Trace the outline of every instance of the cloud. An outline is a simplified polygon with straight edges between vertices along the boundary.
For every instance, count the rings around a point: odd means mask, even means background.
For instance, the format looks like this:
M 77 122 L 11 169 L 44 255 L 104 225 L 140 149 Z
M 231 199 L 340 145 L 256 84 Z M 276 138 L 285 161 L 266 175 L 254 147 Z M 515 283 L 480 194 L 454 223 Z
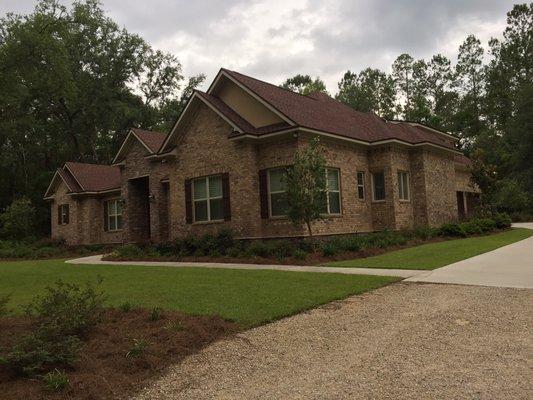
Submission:
M 227 67 L 275 83 L 295 74 L 304 73 L 324 78 L 330 92 L 336 92 L 336 83 L 347 69 L 358 71 L 369 66 L 389 71 L 393 60 L 400 54 L 406 52 L 417 58 L 429 58 L 434 54 L 441 53 L 454 59 L 459 45 L 469 33 L 476 34 L 485 45 L 492 36 L 500 36 L 505 26 L 506 12 L 512 8 L 513 1 L 491 0 L 394 0 L 355 1 L 351 0 L 272 0 L 268 1 L 250 0 L 203 1 L 137 0 L 104 0 L 104 8 L 111 17 L 129 30 L 140 34 L 155 47 L 174 53 L 182 62 L 186 74 L 206 73 L 211 80 L 220 67 Z M 1 0 L 0 14 L 8 11 L 29 12 L 35 3 L 29 0 Z

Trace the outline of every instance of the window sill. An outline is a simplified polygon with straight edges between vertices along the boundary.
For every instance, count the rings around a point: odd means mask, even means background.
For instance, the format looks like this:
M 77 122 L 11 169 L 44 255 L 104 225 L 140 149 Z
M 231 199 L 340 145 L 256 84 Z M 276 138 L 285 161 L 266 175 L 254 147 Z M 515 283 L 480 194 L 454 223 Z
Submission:
M 340 213 L 338 214 L 321 214 L 321 218 L 325 219 L 332 218 L 341 218 L 344 216 Z
M 385 200 L 372 200 L 372 203 L 384 203 L 387 201 Z
M 409 203 L 411 202 L 410 198 L 409 200 L 402 199 L 399 199 L 399 202 L 402 203 Z
M 217 224 L 225 222 L 227 222 L 223 219 L 219 219 L 221 220 L 202 221 L 195 221 L 191 224 L 194 225 L 202 225 Z
M 277 216 L 269 216 L 268 220 L 286 220 L 289 218 L 285 215 L 281 215 Z
M 114 233 L 121 232 L 125 229 L 119 229 L 109 230 L 108 228 L 108 230 L 104 232 L 109 233 Z

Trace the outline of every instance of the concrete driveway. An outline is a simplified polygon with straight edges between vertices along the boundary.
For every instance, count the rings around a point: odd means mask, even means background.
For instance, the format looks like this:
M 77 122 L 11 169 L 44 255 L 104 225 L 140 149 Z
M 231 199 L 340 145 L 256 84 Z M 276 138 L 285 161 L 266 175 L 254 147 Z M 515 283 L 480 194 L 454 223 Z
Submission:
M 406 281 L 415 282 L 445 283 L 516 288 L 533 288 L 533 237 L 526 239 L 477 256 L 457 262 L 435 270 L 408 278 Z M 533 223 L 513 224 L 513 226 L 533 229 Z

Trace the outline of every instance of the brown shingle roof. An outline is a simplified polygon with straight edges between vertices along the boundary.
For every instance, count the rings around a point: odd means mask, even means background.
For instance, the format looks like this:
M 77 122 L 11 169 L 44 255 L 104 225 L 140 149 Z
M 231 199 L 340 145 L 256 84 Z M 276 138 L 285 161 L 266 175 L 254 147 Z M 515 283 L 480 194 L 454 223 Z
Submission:
M 164 133 L 154 131 L 150 131 L 137 128 L 132 128 L 132 130 L 143 143 L 154 153 L 158 151 L 165 140 L 167 135 Z
M 82 190 L 78 183 L 76 181 L 71 174 L 71 173 L 61 168 L 58 168 L 57 171 L 58 173 L 64 181 L 71 192 L 79 192 Z
M 453 140 L 429 129 L 406 122 L 389 122 L 372 113 L 359 112 L 339 102 L 324 94 L 315 93 L 307 96 L 302 95 L 233 71 L 223 69 L 223 71 L 238 82 L 246 87 L 287 118 L 299 126 L 334 134 L 371 143 L 391 139 L 397 139 L 412 144 L 429 142 L 443 147 L 454 148 Z
M 81 188 L 80 192 L 86 191 L 89 192 L 97 192 L 120 188 L 121 184 L 121 177 L 120 170 L 118 166 L 103 165 L 72 162 L 65 162 L 65 169 L 71 173 Z

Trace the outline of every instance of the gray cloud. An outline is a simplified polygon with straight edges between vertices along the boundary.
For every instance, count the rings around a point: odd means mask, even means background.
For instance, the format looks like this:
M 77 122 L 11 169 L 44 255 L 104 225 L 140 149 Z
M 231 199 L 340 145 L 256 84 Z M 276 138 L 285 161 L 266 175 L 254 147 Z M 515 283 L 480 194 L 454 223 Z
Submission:
M 306 73 L 324 78 L 331 93 L 336 91 L 336 83 L 347 69 L 358 71 L 368 66 L 389 70 L 392 62 L 399 54 L 406 52 L 417 58 L 428 58 L 437 53 L 442 53 L 453 59 L 460 43 L 470 33 L 477 35 L 485 44 L 491 36 L 499 36 L 505 25 L 505 13 L 512 8 L 513 1 L 483 0 L 462 1 L 458 0 L 376 0 L 372 1 L 334 0 L 253 0 L 202 1 L 142 0 L 104 0 L 104 8 L 112 18 L 132 32 L 138 33 L 158 48 L 174 53 L 181 59 L 186 74 L 207 73 L 210 80 L 222 65 L 276 83 L 297 73 Z M 1 0 L 0 14 L 12 11 L 25 13 L 33 10 L 34 0 Z

